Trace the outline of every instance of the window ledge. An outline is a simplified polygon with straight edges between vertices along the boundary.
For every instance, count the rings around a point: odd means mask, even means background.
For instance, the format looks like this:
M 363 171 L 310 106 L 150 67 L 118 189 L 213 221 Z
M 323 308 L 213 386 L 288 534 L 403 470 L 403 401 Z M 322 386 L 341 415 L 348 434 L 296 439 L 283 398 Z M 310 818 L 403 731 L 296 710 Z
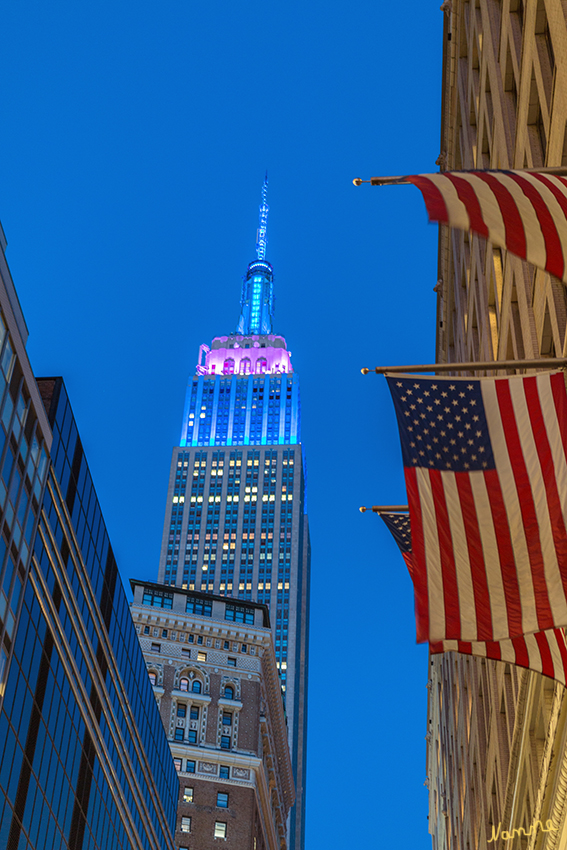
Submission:
M 164 695 L 165 691 L 163 687 L 157 685 L 153 685 L 152 687 L 155 695 L 160 696 Z
M 195 693 L 190 691 L 183 691 L 176 689 L 172 689 L 171 694 L 174 697 L 189 700 L 206 704 L 210 703 L 211 699 L 210 695 L 202 694 Z
M 218 705 L 224 707 L 231 708 L 235 710 L 239 710 L 243 708 L 243 703 L 237 700 L 225 699 L 224 697 L 220 697 L 218 701 Z

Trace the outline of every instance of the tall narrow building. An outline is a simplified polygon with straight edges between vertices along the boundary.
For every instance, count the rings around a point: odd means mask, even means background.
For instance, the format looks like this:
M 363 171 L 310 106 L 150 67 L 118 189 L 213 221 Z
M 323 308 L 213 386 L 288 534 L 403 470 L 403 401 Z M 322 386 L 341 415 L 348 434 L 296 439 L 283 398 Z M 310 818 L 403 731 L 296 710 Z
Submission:
M 270 611 L 276 657 L 285 703 L 297 801 L 289 817 L 289 847 L 303 848 L 305 793 L 310 548 L 305 499 L 305 473 L 301 441 L 299 384 L 284 337 L 274 332 L 273 268 L 266 259 L 268 206 L 266 177 L 263 186 L 256 249 L 258 258 L 249 265 L 242 285 L 240 318 L 234 333 L 214 338 L 210 346 L 201 345 L 195 373 L 188 384 L 179 445 L 173 449 L 158 579 L 163 584 L 266 603 Z

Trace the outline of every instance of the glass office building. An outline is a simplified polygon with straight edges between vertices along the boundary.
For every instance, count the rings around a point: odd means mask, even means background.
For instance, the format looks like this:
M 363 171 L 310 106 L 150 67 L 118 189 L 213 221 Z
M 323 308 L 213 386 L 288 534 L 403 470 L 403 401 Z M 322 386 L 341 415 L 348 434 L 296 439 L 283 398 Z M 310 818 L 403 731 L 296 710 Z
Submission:
M 284 337 L 273 332 L 273 268 L 265 259 L 267 210 L 264 186 L 257 245 L 257 259 L 249 265 L 242 287 L 240 315 L 235 332 L 201 346 L 195 375 L 189 379 L 179 445 L 173 450 L 158 581 L 190 589 L 267 603 L 273 626 L 275 651 L 285 700 L 297 800 L 290 822 L 289 845 L 300 850 L 303 846 L 309 603 L 310 546 L 305 500 L 305 473 L 301 437 L 299 382 Z
M 0 847 L 10 850 L 95 850 L 109 847 L 136 850 L 173 850 L 178 781 L 100 509 L 65 388 L 60 378 L 35 382 L 25 351 L 25 326 L 2 251 L 0 255 L 0 446 L 0 656 Z

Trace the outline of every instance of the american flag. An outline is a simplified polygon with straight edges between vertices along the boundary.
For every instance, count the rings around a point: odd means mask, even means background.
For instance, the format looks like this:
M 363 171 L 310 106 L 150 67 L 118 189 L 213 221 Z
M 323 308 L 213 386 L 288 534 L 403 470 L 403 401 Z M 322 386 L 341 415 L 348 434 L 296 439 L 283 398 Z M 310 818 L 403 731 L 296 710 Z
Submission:
M 403 558 L 412 577 L 413 572 L 412 559 L 410 516 L 408 512 L 380 512 L 379 515 L 388 528 L 399 548 Z
M 567 396 L 563 372 L 489 379 L 387 376 L 399 424 L 411 523 L 418 642 L 461 641 L 498 641 L 567 625 Z
M 429 647 L 432 654 L 453 651 L 503 661 L 533 670 L 555 679 L 565 685 L 567 684 L 567 648 L 564 631 L 560 629 L 554 629 L 499 641 L 481 641 L 469 642 L 448 640 L 431 643 Z M 409 513 L 398 512 L 394 513 L 380 512 L 380 516 L 394 537 L 410 573 L 413 579 L 411 528 Z
M 550 174 L 510 170 L 505 171 L 473 171 L 415 175 L 405 178 L 420 189 L 423 195 L 430 220 L 445 223 L 454 228 L 475 232 L 499 246 L 547 271 L 567 283 L 567 178 Z

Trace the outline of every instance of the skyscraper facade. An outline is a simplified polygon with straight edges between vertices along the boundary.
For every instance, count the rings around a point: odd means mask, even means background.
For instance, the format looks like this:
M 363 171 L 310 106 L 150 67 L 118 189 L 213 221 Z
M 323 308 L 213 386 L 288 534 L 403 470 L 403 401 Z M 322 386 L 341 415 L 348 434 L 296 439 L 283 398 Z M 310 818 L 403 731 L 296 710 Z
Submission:
M 5 240 L 0 229 L 0 847 L 9 850 L 95 850 L 109 847 L 133 850 L 173 850 L 178 781 L 100 508 L 69 401 L 61 378 L 36 382 L 25 349 L 27 329 L 4 256 Z
M 285 702 L 297 800 L 290 817 L 289 847 L 303 847 L 309 607 L 310 542 L 305 500 L 305 472 L 301 436 L 299 383 L 284 336 L 274 332 L 273 268 L 266 260 L 268 206 L 264 182 L 256 249 L 258 258 L 249 265 L 242 284 L 240 316 L 234 333 L 217 337 L 200 348 L 195 374 L 188 383 L 179 447 L 173 449 L 158 580 L 162 583 L 264 603 L 269 607 L 273 630 L 275 651 Z
M 491 840 L 499 825 L 513 839 L 499 838 L 500 846 L 556 848 L 567 841 L 567 795 L 564 788 L 567 771 L 567 705 L 564 686 L 537 673 L 489 659 L 448 653 L 430 658 L 428 741 L 429 824 L 435 850 L 496 846 Z M 543 167 L 567 165 L 567 30 L 565 5 L 558 0 L 454 0 L 444 4 L 442 125 L 440 160 L 442 170 Z M 560 356 L 567 350 L 567 290 L 558 280 L 474 235 L 440 227 L 437 333 L 437 359 L 441 362 L 482 361 Z M 554 829 L 545 835 L 536 825 L 551 821 Z M 537 827 L 530 838 L 518 834 L 519 828 L 528 833 L 533 825 Z

